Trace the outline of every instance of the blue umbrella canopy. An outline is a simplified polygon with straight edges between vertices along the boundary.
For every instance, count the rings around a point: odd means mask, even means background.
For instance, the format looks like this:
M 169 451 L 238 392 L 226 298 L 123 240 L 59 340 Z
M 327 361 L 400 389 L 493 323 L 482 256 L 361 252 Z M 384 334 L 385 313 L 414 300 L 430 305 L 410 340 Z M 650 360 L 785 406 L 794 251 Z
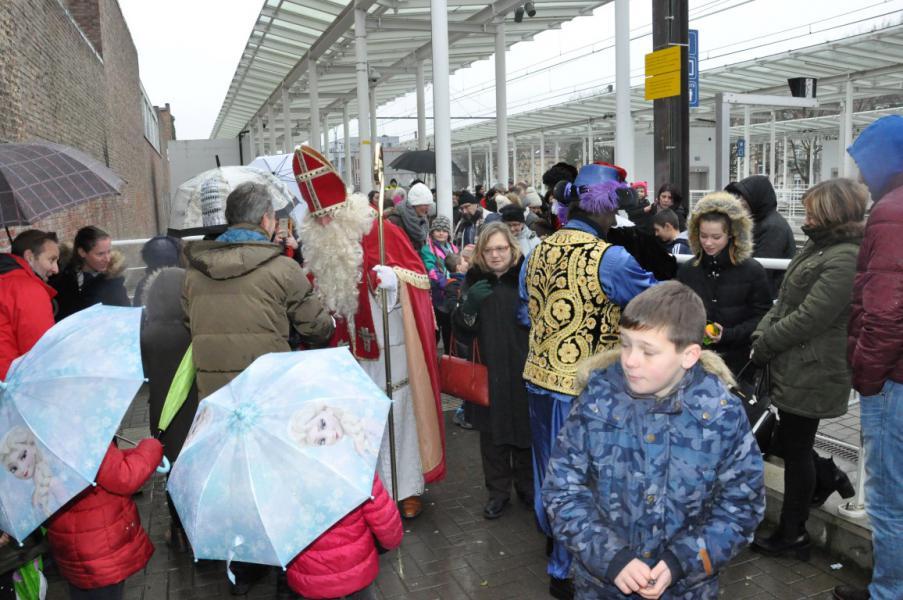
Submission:
M 92 484 L 109 445 L 144 378 L 139 341 L 142 308 L 104 306 L 99 304 L 69 316 L 47 331 L 28 353 L 14 361 L 4 382 L 0 383 L 0 459 L 4 468 L 0 478 L 0 528 L 21 541 L 70 499 Z
M 285 567 L 299 552 L 370 496 L 378 453 L 391 401 L 371 380 L 345 347 L 301 352 L 272 353 L 260 357 L 228 385 L 201 401 L 185 445 L 171 473 L 168 488 L 197 559 L 239 560 Z

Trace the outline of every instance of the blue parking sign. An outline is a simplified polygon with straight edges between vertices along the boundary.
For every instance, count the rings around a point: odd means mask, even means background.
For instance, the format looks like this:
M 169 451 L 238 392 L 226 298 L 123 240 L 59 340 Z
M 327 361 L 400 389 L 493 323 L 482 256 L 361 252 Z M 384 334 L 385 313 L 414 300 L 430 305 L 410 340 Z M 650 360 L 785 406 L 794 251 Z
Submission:
M 688 45 L 688 85 L 689 107 L 694 108 L 699 106 L 699 71 L 698 67 L 699 59 L 698 34 L 698 30 L 692 29 L 689 30 Z
M 736 146 L 737 152 L 737 157 L 742 158 L 745 156 L 745 150 L 746 140 L 742 138 L 737 140 Z

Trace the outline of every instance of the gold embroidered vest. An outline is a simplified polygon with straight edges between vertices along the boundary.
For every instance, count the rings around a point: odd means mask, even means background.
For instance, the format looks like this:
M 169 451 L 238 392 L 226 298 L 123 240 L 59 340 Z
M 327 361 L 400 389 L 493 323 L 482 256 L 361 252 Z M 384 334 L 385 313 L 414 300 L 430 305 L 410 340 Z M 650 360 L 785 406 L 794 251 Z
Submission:
M 611 245 L 588 233 L 571 229 L 562 229 L 550 236 L 534 249 L 530 256 L 526 273 L 526 287 L 528 294 L 528 309 L 532 324 L 529 339 L 529 352 L 523 375 L 526 380 L 545 389 L 572 395 L 577 395 L 576 380 L 577 365 L 583 360 L 618 344 L 620 308 L 606 297 L 599 279 L 599 269 L 602 256 Z

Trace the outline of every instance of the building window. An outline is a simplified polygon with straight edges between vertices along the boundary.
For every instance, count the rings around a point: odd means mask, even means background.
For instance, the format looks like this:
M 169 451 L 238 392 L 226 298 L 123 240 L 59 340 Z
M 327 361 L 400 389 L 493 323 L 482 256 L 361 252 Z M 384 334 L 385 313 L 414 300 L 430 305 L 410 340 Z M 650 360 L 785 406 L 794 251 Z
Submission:
M 140 99 L 144 130 L 144 136 L 151 145 L 160 153 L 159 140 L 159 123 L 158 118 L 153 106 L 148 98 L 143 86 L 141 86 L 141 97 Z

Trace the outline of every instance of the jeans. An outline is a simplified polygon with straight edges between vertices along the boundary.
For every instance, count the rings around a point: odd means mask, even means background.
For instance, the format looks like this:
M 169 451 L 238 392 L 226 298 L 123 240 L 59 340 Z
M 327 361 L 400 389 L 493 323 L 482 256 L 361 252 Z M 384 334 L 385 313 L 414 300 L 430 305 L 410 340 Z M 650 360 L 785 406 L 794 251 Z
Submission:
M 903 545 L 903 453 L 903 383 L 887 380 L 881 392 L 873 396 L 862 396 L 860 405 L 862 434 L 865 453 L 866 481 L 866 508 L 871 523 L 874 559 L 874 567 L 869 592 L 873 600 L 898 600 L 903 597 L 903 554 L 900 550 Z
M 533 441 L 532 450 L 533 454 L 534 510 L 540 530 L 548 537 L 553 537 L 545 508 L 542 503 L 541 490 L 552 449 L 556 442 L 558 433 L 567 417 L 572 403 L 561 401 L 550 394 L 540 393 L 528 390 L 531 430 Z M 550 576 L 560 579 L 568 579 L 572 559 L 565 546 L 555 539 L 547 570 Z

